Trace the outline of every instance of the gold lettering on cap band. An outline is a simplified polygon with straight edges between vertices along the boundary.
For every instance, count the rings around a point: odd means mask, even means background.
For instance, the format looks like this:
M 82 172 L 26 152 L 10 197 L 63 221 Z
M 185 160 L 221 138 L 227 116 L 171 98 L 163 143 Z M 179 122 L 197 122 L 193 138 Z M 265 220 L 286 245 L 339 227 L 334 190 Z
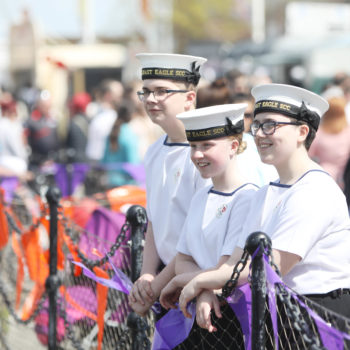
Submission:
M 143 68 L 142 71 L 142 79 L 151 79 L 155 78 L 172 79 L 181 79 L 186 80 L 187 77 L 192 74 L 191 72 L 185 69 L 181 69 L 171 68 L 167 69 L 163 68 Z
M 299 107 L 295 105 L 284 102 L 277 101 L 271 100 L 262 100 L 255 103 L 254 114 L 255 117 L 258 113 L 271 112 L 280 113 L 287 116 L 300 120 L 304 121 L 306 122 L 317 130 L 320 121 L 320 117 L 318 113 L 310 110 L 307 108 L 304 102 L 301 103 L 303 104 Z
M 264 108 L 268 108 L 279 109 L 289 111 L 291 111 L 293 107 L 297 108 L 299 108 L 295 106 L 287 103 L 283 103 L 278 101 L 260 101 L 255 104 L 255 109 Z
M 262 100 L 260 101 L 255 103 L 254 114 L 255 115 L 262 112 L 266 111 L 275 112 L 279 112 L 283 114 L 286 114 L 290 116 L 297 117 L 299 113 L 299 107 L 296 106 L 285 102 L 276 101 L 272 100 Z
M 186 136 L 189 142 L 190 141 L 200 141 L 205 140 L 233 135 L 237 133 L 243 132 L 243 127 L 241 128 L 242 130 L 232 130 L 230 131 L 227 127 L 223 126 L 219 126 L 221 127 L 216 127 L 204 129 L 194 130 L 186 130 Z

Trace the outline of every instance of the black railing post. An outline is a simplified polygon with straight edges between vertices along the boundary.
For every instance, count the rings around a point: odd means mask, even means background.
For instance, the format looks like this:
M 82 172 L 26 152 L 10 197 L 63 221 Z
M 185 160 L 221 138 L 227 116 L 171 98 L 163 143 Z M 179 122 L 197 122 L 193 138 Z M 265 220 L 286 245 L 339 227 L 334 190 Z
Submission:
M 57 290 L 60 284 L 60 280 L 57 274 L 57 235 L 58 213 L 58 207 L 60 196 L 60 190 L 56 187 L 50 187 L 46 193 L 46 197 L 49 205 L 50 215 L 50 251 L 49 272 L 50 274 L 46 281 L 45 286 L 48 294 L 49 302 L 49 319 L 48 342 L 48 350 L 57 350 L 56 337 L 57 332 L 56 328 L 57 318 L 56 320 L 57 310 Z
M 142 242 L 144 238 L 147 221 L 147 217 L 145 209 L 141 206 L 137 205 L 133 205 L 127 210 L 126 218 L 129 223 L 131 227 L 131 243 L 132 241 L 131 250 L 131 278 L 133 283 L 139 278 L 141 271 L 142 265 L 142 261 L 143 249 Z
M 142 241 L 144 237 L 147 221 L 147 217 L 145 209 L 142 206 L 134 205 L 127 210 L 126 218 L 131 227 L 131 279 L 133 283 L 139 278 L 141 271 L 143 250 Z M 127 323 L 131 334 L 132 350 L 145 349 L 144 344 L 147 337 L 145 333 L 145 321 L 138 315 L 134 312 L 131 312 L 128 316 Z
M 74 167 L 73 163 L 67 162 L 69 163 L 65 164 L 67 179 L 67 195 L 70 196 L 73 194 L 73 179 Z
M 266 278 L 264 266 L 264 261 L 263 254 L 266 247 L 271 248 L 271 240 L 264 232 L 254 232 L 247 238 L 245 247 L 252 257 L 251 268 L 251 279 L 252 301 L 252 320 L 251 343 L 251 350 L 261 350 L 265 349 L 265 317 L 266 309 L 265 305 L 267 292 Z M 260 248 L 258 252 L 256 248 Z M 253 256 L 254 252 L 256 256 Z

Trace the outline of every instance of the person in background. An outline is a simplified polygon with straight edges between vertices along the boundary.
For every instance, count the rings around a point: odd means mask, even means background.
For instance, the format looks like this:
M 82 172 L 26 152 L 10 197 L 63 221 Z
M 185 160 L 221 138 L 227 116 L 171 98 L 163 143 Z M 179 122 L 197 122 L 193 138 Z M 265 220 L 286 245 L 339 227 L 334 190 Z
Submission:
M 344 189 L 344 182 L 343 177 L 346 164 L 350 156 L 350 127 L 348 124 L 345 113 L 346 100 L 342 97 L 333 97 L 328 100 L 329 104 L 329 108 L 323 117 L 321 121 L 319 130 L 309 150 L 309 156 L 321 165 L 323 169 L 330 174 L 342 189 Z
M 342 81 L 341 88 L 343 89 L 344 97 L 346 100 L 346 104 L 345 111 L 348 123 L 349 125 L 350 123 L 350 77 L 348 74 L 347 77 Z
M 138 139 L 132 130 L 129 125 L 132 113 L 132 106 L 125 102 L 118 108 L 118 117 L 114 123 L 106 143 L 104 155 L 101 161 L 104 164 L 110 165 L 112 169 L 107 169 L 107 179 L 108 187 L 115 187 L 124 185 L 134 183 L 133 178 L 124 170 L 120 168 L 121 163 L 139 164 L 140 162 L 138 143 Z M 119 169 L 113 169 L 113 165 L 118 168 Z
M 161 127 L 151 121 L 146 112 L 143 102 L 139 99 L 136 92 L 142 90 L 142 80 L 135 80 L 130 82 L 126 85 L 124 97 L 124 101 L 129 104 L 132 109 L 132 113 L 131 118 L 129 125 L 130 129 L 134 132 L 138 141 L 139 152 L 139 156 L 141 161 L 143 160 L 147 150 L 164 132 Z
M 208 85 L 203 86 L 198 88 L 197 95 L 197 99 L 196 108 L 201 108 L 221 104 L 226 104 L 230 103 L 230 94 L 227 81 L 225 78 L 218 78 Z
M 87 140 L 89 121 L 86 115 L 86 106 L 90 103 L 91 99 L 90 95 L 86 92 L 82 92 L 74 95 L 69 103 L 70 117 L 67 134 L 65 145 L 66 150 L 67 154 L 67 161 L 74 163 L 84 162 L 87 160 L 85 151 L 86 151 Z
M 38 96 L 34 108 L 25 124 L 25 131 L 28 143 L 31 149 L 31 153 L 29 159 L 29 167 L 34 169 L 46 163 L 54 160 L 59 149 L 59 140 L 57 130 L 57 122 L 52 115 L 52 104 L 50 91 L 42 90 Z
M 98 107 L 97 114 L 92 119 L 89 126 L 86 150 L 87 158 L 93 161 L 100 161 L 103 157 L 106 141 L 114 123 L 117 118 L 117 109 L 123 99 L 124 88 L 121 82 L 113 80 L 103 80 L 98 87 Z
M 234 68 L 225 73 L 225 77 L 227 81 L 227 85 L 229 90 L 229 95 L 232 101 L 232 99 L 237 94 L 249 94 L 250 92 L 250 85 L 249 76 L 243 73 L 239 70 Z
M 254 114 L 254 100 L 251 94 L 239 93 L 231 97 L 230 102 L 231 103 L 246 103 L 247 107 L 244 114 L 244 132 L 250 134 L 251 134 L 251 132 L 250 128 L 254 118 L 253 112 Z
M 28 165 L 28 151 L 26 145 L 26 140 L 22 124 L 18 119 L 16 102 L 10 92 L 4 92 L 0 98 L 0 107 L 1 111 L 0 124 L 0 166 L 2 169 L 1 174 L 4 176 L 18 176 L 24 179 L 27 175 Z
M 40 89 L 33 85 L 31 81 L 26 81 L 23 85 L 19 87 L 16 93 L 16 98 L 18 101 L 22 101 L 25 105 L 27 111 L 32 111 L 35 106 L 37 99 L 38 94 L 40 94 Z

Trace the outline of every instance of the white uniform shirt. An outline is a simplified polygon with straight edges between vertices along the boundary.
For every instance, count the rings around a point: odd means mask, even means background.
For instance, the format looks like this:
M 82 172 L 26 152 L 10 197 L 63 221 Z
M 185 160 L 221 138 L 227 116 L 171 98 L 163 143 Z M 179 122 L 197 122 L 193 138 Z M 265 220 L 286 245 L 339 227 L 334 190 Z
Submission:
M 86 150 L 86 154 L 89 159 L 97 161 L 101 160 L 103 157 L 106 145 L 106 141 L 110 133 L 114 123 L 117 118 L 117 114 L 115 110 L 111 109 L 101 109 L 99 113 L 95 116 L 93 118 L 89 125 L 88 132 L 88 136 Z
M 188 143 L 167 143 L 167 137 L 163 136 L 151 145 L 145 156 L 146 185 L 147 203 L 147 212 L 148 218 L 152 223 L 155 242 L 158 254 L 164 264 L 168 264 L 176 254 L 176 247 L 190 204 L 192 198 L 197 189 L 201 188 L 211 183 L 211 181 L 202 179 L 190 158 L 190 148 Z
M 272 237 L 272 248 L 296 254 L 301 257 L 301 261 L 294 266 L 290 272 L 283 277 L 284 282 L 299 294 L 319 294 L 326 293 L 339 288 L 350 288 L 350 222 L 345 197 L 339 187 L 328 174 L 320 170 L 312 170 L 307 172 L 292 186 L 273 183 L 264 187 L 257 192 L 254 198 L 238 245 L 243 248 L 247 237 L 251 232 L 261 231 Z
M 6 117 L 0 117 L 0 166 L 1 166 L 12 171 L 16 174 L 23 174 L 27 169 L 27 153 L 25 145 L 23 141 L 23 137 L 24 133 L 22 123 L 18 120 L 12 120 Z
M 245 184 L 231 193 L 224 193 L 213 190 L 211 186 L 201 189 L 192 199 L 191 204 L 177 247 L 177 251 L 192 257 L 201 269 L 207 269 L 216 266 L 222 255 L 231 255 L 235 247 L 242 230 L 244 221 L 253 195 L 258 189 L 257 185 L 249 184 Z

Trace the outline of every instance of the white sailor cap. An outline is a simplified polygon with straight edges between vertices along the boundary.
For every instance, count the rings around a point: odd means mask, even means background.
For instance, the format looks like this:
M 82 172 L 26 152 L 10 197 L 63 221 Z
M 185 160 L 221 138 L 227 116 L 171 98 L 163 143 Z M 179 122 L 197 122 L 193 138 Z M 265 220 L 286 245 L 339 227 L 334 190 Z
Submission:
M 140 62 L 142 69 L 142 80 L 149 79 L 166 79 L 191 83 L 197 85 L 201 76 L 199 72 L 201 66 L 208 60 L 202 57 L 186 55 L 158 53 L 140 53 L 135 56 L 140 60 Z
M 320 96 L 308 90 L 294 86 L 282 84 L 265 84 L 254 87 L 251 92 L 255 100 L 254 117 L 259 113 L 270 112 L 279 113 L 306 122 L 316 130 L 317 130 L 322 116 L 328 110 L 329 106 L 328 102 Z
M 196 109 L 178 114 L 177 118 L 182 121 L 185 127 L 188 141 L 199 141 L 218 138 L 242 133 L 244 129 L 244 112 L 247 106 L 244 102 L 239 104 L 229 104 L 219 105 Z

